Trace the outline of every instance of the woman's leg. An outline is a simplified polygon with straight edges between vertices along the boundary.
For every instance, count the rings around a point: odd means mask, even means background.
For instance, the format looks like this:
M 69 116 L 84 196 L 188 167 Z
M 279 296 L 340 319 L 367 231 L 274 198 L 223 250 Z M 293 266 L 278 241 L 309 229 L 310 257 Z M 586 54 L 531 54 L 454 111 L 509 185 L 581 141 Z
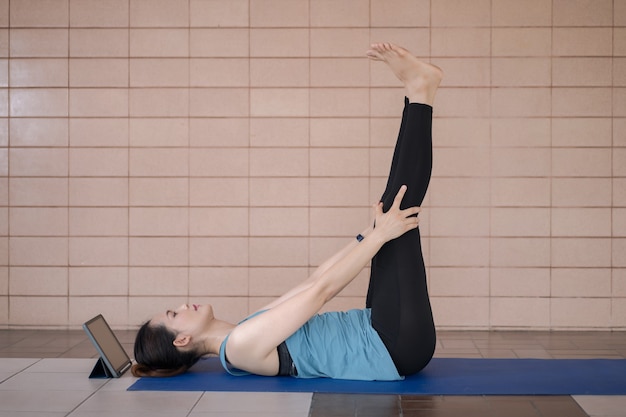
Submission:
M 372 260 L 370 282 L 367 298 L 367 307 L 372 308 L 372 324 L 379 334 L 401 374 L 408 375 L 420 371 L 430 360 L 434 352 L 436 337 L 427 287 L 425 268 L 421 248 L 419 228 L 386 243 Z M 388 63 L 392 69 L 407 86 L 408 96 L 405 103 L 399 135 L 394 152 L 389 179 L 381 200 L 386 211 L 390 206 L 401 184 L 408 187 L 402 203 L 402 208 L 421 205 L 429 184 L 432 165 L 432 101 L 441 76 L 440 70 L 422 63 L 416 64 L 416 59 L 400 48 L 383 44 L 372 47 L 378 58 Z M 431 71 L 425 76 L 405 76 L 412 71 L 417 72 Z M 416 98 L 412 91 L 429 92 Z M 402 68 L 402 78 L 398 73 L 398 67 Z

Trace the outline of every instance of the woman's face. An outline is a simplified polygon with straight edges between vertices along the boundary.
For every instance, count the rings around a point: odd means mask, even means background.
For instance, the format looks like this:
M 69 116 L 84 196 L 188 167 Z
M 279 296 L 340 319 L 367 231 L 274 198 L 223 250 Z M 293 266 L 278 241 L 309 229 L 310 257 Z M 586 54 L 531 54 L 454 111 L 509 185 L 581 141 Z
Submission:
M 164 313 L 159 314 L 153 317 L 151 321 L 152 324 L 162 324 L 178 335 L 197 337 L 201 335 L 208 325 L 214 318 L 212 306 L 208 305 L 184 304 L 173 310 L 168 310 Z

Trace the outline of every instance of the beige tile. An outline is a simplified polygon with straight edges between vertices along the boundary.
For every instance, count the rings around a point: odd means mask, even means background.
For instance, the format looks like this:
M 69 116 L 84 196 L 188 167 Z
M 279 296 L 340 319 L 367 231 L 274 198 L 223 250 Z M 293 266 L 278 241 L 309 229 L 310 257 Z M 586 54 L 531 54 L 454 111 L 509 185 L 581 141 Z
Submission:
M 189 179 L 185 178 L 168 178 L 162 177 L 158 178 L 131 178 L 129 184 L 130 189 L 128 195 L 130 200 L 130 204 L 134 206 L 184 206 L 188 205 L 189 195 Z
M 255 177 L 304 177 L 309 175 L 309 151 L 305 149 L 269 148 L 250 149 L 250 156 L 249 175 Z
M 248 296 L 249 293 L 256 294 L 260 292 L 256 290 L 249 291 L 249 287 L 253 285 L 254 279 L 248 276 L 253 273 L 246 268 L 230 267 L 223 268 L 219 267 L 213 268 L 209 267 L 195 267 L 189 269 L 189 293 L 195 296 Z
M 525 57 L 550 56 L 552 47 L 552 32 L 550 28 L 494 28 L 491 35 L 492 43 L 492 54 L 496 57 Z
M 552 4 L 551 0 L 528 0 L 523 3 L 515 0 L 496 0 L 492 2 L 492 25 L 495 26 L 551 26 L 552 22 Z
M 370 11 L 368 2 L 360 0 L 345 0 L 341 2 L 337 2 L 332 0 L 317 0 L 310 3 L 309 7 L 310 11 L 310 26 L 315 27 L 368 27 L 370 22 Z M 303 25 L 306 26 L 309 22 Z
M 490 227 L 491 235 L 501 237 L 545 237 L 550 236 L 551 224 L 550 209 L 546 208 L 492 208 L 490 212 Z
M 614 18 L 613 22 L 615 26 L 626 26 L 626 5 L 623 0 L 618 0 L 613 3 Z
M 552 145 L 558 147 L 565 147 L 569 146 L 576 147 L 611 146 L 612 140 L 612 121 L 608 118 L 552 118 Z
M 97 59 L 92 58 L 88 59 L 70 59 L 69 82 L 71 87 L 128 87 L 129 83 L 129 66 L 127 60 L 119 59 Z
M 129 113 L 129 104 L 128 91 L 123 89 L 92 88 L 94 89 L 70 89 L 70 96 L 69 111 L 71 117 L 126 117 Z
M 491 175 L 501 177 L 546 177 L 550 175 L 551 171 L 551 153 L 549 148 L 496 148 L 491 151 Z
M 69 260 L 70 266 L 124 266 L 128 265 L 129 252 L 128 243 L 129 239 L 126 237 L 71 237 L 69 240 Z
M 358 205 L 361 206 L 369 207 L 371 202 L 369 199 L 369 184 L 366 178 L 344 178 L 339 177 L 335 178 L 310 178 L 310 205 L 317 207 L 341 207 Z
M 369 30 L 362 28 L 312 28 L 310 33 L 311 57 L 363 57 L 366 49 L 369 44 Z
M 508 268 L 491 268 L 490 273 L 490 295 L 497 297 L 549 297 L 551 293 L 551 270 L 548 268 L 518 268 L 514 267 Z
M 129 214 L 127 208 L 103 208 L 99 207 L 87 208 L 72 208 L 69 209 L 69 232 L 70 236 L 124 236 L 128 235 Z
M 613 116 L 618 117 L 626 117 L 626 105 L 624 104 L 626 100 L 626 88 L 613 88 Z
M 578 297 L 582 298 L 603 297 L 607 297 L 611 296 L 611 269 L 573 268 L 554 268 L 551 272 L 551 295 L 556 298 L 561 297 Z
M 612 236 L 619 237 L 626 237 L 626 208 L 613 208 L 612 213 L 611 219 L 612 227 Z
M 183 118 L 134 118 L 129 121 L 130 125 L 127 129 L 130 145 L 134 147 L 184 147 L 188 145 L 189 141 L 189 119 Z
M 9 157 L 11 161 L 9 172 L 10 176 L 35 177 L 62 177 L 68 175 L 68 154 L 67 149 L 59 148 L 18 148 L 16 149 L 11 149 L 9 153 Z
M 52 57 L 68 57 L 68 29 L 11 29 L 10 34 L 11 38 L 10 43 L 10 51 L 11 57 L 31 57 L 35 58 Z
M 128 295 L 128 267 L 71 267 L 69 274 L 69 295 L 96 295 L 100 296 L 105 295 Z
M 302 88 L 260 88 L 250 90 L 250 114 L 254 117 L 305 117 L 309 115 L 309 90 Z
M 9 61 L 6 59 L 0 59 L 0 87 L 1 87 L 5 88 L 9 86 Z
M 190 178 L 189 183 L 189 205 L 194 206 L 232 206 L 239 207 L 248 205 L 250 200 L 249 193 L 254 193 L 254 188 L 248 178 Z M 262 190 L 256 190 L 260 193 L 265 192 Z
M 38 89 L 16 89 L 11 89 L 10 102 L 10 114 L 14 117 L 68 117 L 68 92 L 64 89 L 48 89 L 44 88 Z
M 70 0 L 69 17 L 70 26 L 75 27 L 127 27 L 129 24 L 129 0 L 112 0 L 104 2 L 97 0 Z
M 611 284 L 612 291 L 612 295 L 615 297 L 624 297 L 626 294 L 626 269 L 622 268 L 618 269 L 619 268 L 612 268 L 612 286 Z
M 310 120 L 306 118 L 254 118 L 250 120 L 250 145 L 253 147 L 305 147 L 309 145 L 309 140 Z
M 251 104 L 250 103 L 251 99 L 249 90 L 244 88 L 196 88 L 190 90 L 189 105 L 190 107 L 189 112 L 191 117 L 249 117 Z
M 309 201 L 313 201 L 314 196 L 313 189 L 313 180 L 311 180 L 311 186 L 309 186 L 309 179 L 305 177 L 300 178 L 250 178 L 249 185 L 249 206 L 283 207 L 289 207 L 308 206 Z M 245 193 L 239 194 L 247 197 L 248 188 L 246 186 Z M 309 187 L 311 187 L 311 198 L 309 198 Z M 222 192 L 221 194 L 231 194 Z
M 12 206 L 43 206 L 62 207 L 67 205 L 68 197 L 68 182 L 67 178 L 9 178 L 9 200 Z
M 626 56 L 626 40 L 624 40 L 626 36 L 626 28 L 614 28 L 613 39 L 613 56 Z
M 250 22 L 250 27 L 305 27 L 309 25 L 309 2 L 306 0 L 251 0 L 249 4 Z
M 130 150 L 129 161 L 129 172 L 131 176 L 144 177 L 183 177 L 189 175 L 189 150 L 184 148 L 135 148 Z
M 363 176 L 368 174 L 368 165 L 364 162 L 368 160 L 368 149 L 364 148 L 316 148 L 310 150 L 310 175 L 316 177 L 326 177 Z
M 4 118 L 6 119 L 0 119 L 0 146 L 6 147 L 9 143 L 9 132 L 8 119 Z
M 545 117 L 550 116 L 551 112 L 552 90 L 548 88 L 500 88 L 491 90 L 491 114 L 496 117 Z
M 576 149 L 560 148 L 555 148 L 552 152 L 552 175 L 559 177 L 606 177 L 611 175 L 611 150 L 602 148 L 580 148 Z
M 466 329 L 469 328 L 485 328 L 489 320 L 489 297 L 433 297 L 431 301 L 434 319 L 440 328 Z
M 613 175 L 620 177 L 626 177 L 626 169 L 624 166 L 626 162 L 626 148 L 613 148 Z
M 493 178 L 491 184 L 491 197 L 492 205 L 503 207 L 546 207 L 550 205 L 551 189 L 551 184 L 549 178 Z
M 482 207 L 490 205 L 490 183 L 489 179 L 483 178 L 432 178 L 429 189 L 430 202 L 431 206 L 452 206 L 456 207 L 473 206 Z
M 490 85 L 491 78 L 491 69 L 492 65 L 490 60 L 486 58 L 436 58 L 432 60 L 432 63 L 445 70 L 445 77 L 442 83 L 442 87 L 484 87 Z M 385 78 L 394 82 L 393 85 L 397 85 L 397 79 L 388 70 L 386 66 L 372 66 L 372 68 L 377 68 L 380 73 L 385 74 Z M 373 73 L 372 78 L 377 75 Z
M 337 147 L 350 146 L 367 146 L 369 142 L 370 131 L 367 119 L 357 118 L 316 118 L 310 120 L 310 142 L 311 146 Z
M 218 207 L 210 208 L 190 208 L 189 213 L 189 236 L 204 236 L 208 237 L 223 236 L 246 236 L 250 233 L 251 219 L 249 214 L 250 209 L 243 207 L 228 207 L 224 208 Z
M 491 25 L 491 2 L 486 0 L 473 1 L 463 0 L 443 0 L 431 4 L 431 25 L 434 27 L 457 27 L 461 26 L 478 27 L 483 27 Z M 456 13 L 449 13 L 452 9 Z
M 0 89 L 0 117 L 8 117 L 9 113 L 9 100 L 8 89 Z
M 258 207 L 260 208 L 251 208 L 249 213 L 250 235 L 253 236 L 304 236 L 308 234 L 309 230 L 309 221 L 314 222 L 313 212 L 310 219 L 308 208 L 299 208 L 295 207 L 283 208 L 278 207 L 266 208 Z
M 190 25 L 193 27 L 247 27 L 249 24 L 249 0 L 214 0 L 210 1 L 202 0 L 190 0 Z
M 130 54 L 134 57 L 185 57 L 189 56 L 189 29 L 172 29 L 156 28 L 154 29 L 130 29 Z
M 216 238 L 208 237 L 193 237 L 189 239 L 189 266 L 200 266 L 241 267 L 249 265 L 249 254 L 251 251 L 251 246 L 248 238 L 230 237 L 220 237 Z
M 9 243 L 9 261 L 12 266 L 67 266 L 68 254 L 68 239 L 64 237 L 11 237 Z
M 572 328 L 576 329 L 593 328 L 604 328 L 609 327 L 610 323 L 611 313 L 610 309 L 611 305 L 610 299 L 606 299 L 598 298 L 594 299 L 566 298 L 553 298 L 551 301 L 551 326 L 554 328 Z
M 69 202 L 71 206 L 95 207 L 106 206 L 128 206 L 128 201 L 129 187 L 127 178 L 70 178 L 69 183 Z
M 246 80 L 249 78 L 250 85 L 253 87 L 307 87 L 309 84 L 309 68 L 310 64 L 308 59 L 300 58 L 268 58 L 250 59 L 250 64 L 249 75 L 247 72 L 248 69 L 246 65 L 246 72 L 245 76 Z
M 370 43 L 383 42 L 391 42 L 404 47 L 411 51 L 412 54 L 422 57 L 426 57 L 431 55 L 431 48 L 430 44 L 431 40 L 430 29 L 427 27 L 399 27 L 395 25 L 387 27 L 372 27 L 370 30 Z M 381 66 L 381 63 L 374 63 L 373 61 L 372 66 Z M 368 48 L 363 48 L 359 49 L 363 52 Z
M 371 26 L 376 27 L 425 27 L 429 26 L 430 20 L 430 2 L 425 0 L 391 0 L 372 0 L 370 3 Z
M 11 59 L 9 65 L 9 70 L 11 83 L 11 87 L 68 87 L 68 63 L 66 59 Z
M 8 58 L 9 54 L 9 30 L 7 29 L 0 29 L 0 56 L 6 58 Z
M 250 293 L 257 296 L 274 297 L 281 296 L 300 283 L 306 280 L 308 273 L 308 268 L 250 268 Z
M 606 178 L 555 178 L 552 182 L 552 202 L 553 206 L 561 207 L 565 206 L 570 207 L 611 207 L 611 198 L 612 188 L 611 179 Z
M 250 266 L 272 266 L 277 267 L 308 266 L 308 239 L 293 237 L 288 238 L 272 237 L 259 237 L 250 239 L 249 247 L 250 253 Z
M 185 267 L 170 267 L 166 268 L 160 267 L 134 267 L 129 269 L 129 296 L 186 296 L 189 292 L 189 269 Z
M 433 208 L 428 209 L 428 216 L 430 220 L 430 236 L 468 236 L 476 237 L 489 236 L 489 209 L 485 208 Z M 419 216 L 423 219 L 422 214 Z
M 233 58 L 215 58 L 211 59 L 201 58 L 195 58 L 190 60 L 189 65 L 189 77 L 183 77 L 184 80 L 189 79 L 189 85 L 193 87 L 246 87 L 251 84 L 254 85 L 251 81 L 253 74 L 249 59 Z
M 181 207 L 170 207 L 166 208 L 154 207 L 140 207 L 142 208 L 130 207 L 128 217 L 129 235 L 145 237 L 150 236 L 188 236 L 189 232 L 189 212 L 187 208 Z
M 622 327 L 626 321 L 623 317 L 626 317 L 626 303 L 623 298 L 613 298 L 612 301 L 611 311 L 612 315 L 611 324 L 614 327 Z
M 485 268 L 440 268 L 434 267 L 429 269 L 429 292 L 431 297 L 484 297 L 489 295 L 489 271 Z
M 18 326 L 21 325 L 54 326 L 60 323 L 66 322 L 68 314 L 68 300 L 66 296 L 52 297 L 43 297 L 39 296 L 31 297 L 19 297 L 17 296 L 12 298 L 9 308 L 10 324 Z
M 128 297 L 98 297 L 94 299 L 93 297 L 69 297 L 69 303 L 68 324 L 75 326 L 80 325 L 90 318 L 102 313 L 106 318 L 107 322 L 113 327 L 122 327 L 126 328 L 128 325 Z
M 612 72 L 612 58 L 556 58 L 552 60 L 552 80 L 554 86 L 570 86 L 575 87 L 590 86 L 611 86 L 613 77 Z
M 489 238 L 475 238 L 444 237 L 440 238 L 430 238 L 430 266 L 453 267 L 486 267 L 489 263 Z
M 9 15 L 9 1 L 7 0 L 3 0 L 1 1 L 0 2 L 0 11 L 3 11 L 0 15 L 0 27 L 9 27 L 10 16 Z
M 184 303 L 188 303 L 188 298 L 180 296 L 162 297 L 128 297 L 129 324 L 131 322 L 134 326 L 138 326 L 145 322 L 150 320 L 158 312 L 177 307 Z
M 190 113 L 190 103 L 189 90 L 184 88 L 144 88 L 140 89 L 130 89 L 129 109 L 131 117 L 188 117 Z
M 129 33 L 128 29 L 117 29 L 96 28 L 92 29 L 70 29 L 70 47 L 69 52 L 71 57 L 106 57 L 127 58 L 129 55 Z
M 181 58 L 135 59 L 130 58 L 130 87 L 185 87 L 189 85 L 189 60 Z
M 626 58 L 613 58 L 613 85 L 622 87 L 626 86 Z
M 552 261 L 552 265 L 556 267 L 607 267 L 611 266 L 611 239 L 605 238 L 553 238 L 551 243 Z
M 368 90 L 363 88 L 317 88 L 310 90 L 310 115 L 313 117 L 364 117 L 370 115 L 370 100 L 368 100 Z M 373 108 L 371 111 L 375 115 L 385 115 Z M 378 103 L 381 108 L 385 108 L 384 100 Z M 374 90 L 371 94 L 376 94 L 379 90 Z M 394 114 L 398 114 L 402 110 L 394 111 Z M 350 103 L 349 107 L 345 103 Z
M 69 9 L 68 4 L 69 0 L 23 0 L 15 3 L 10 8 L 10 21 L 11 27 L 67 27 L 69 22 Z
M 623 255 L 626 251 L 626 239 L 622 238 L 612 238 L 612 258 L 613 266 L 622 268 L 626 267 L 626 259 Z
M 364 59 L 348 58 L 346 59 L 342 58 L 332 59 L 316 58 L 311 60 L 310 64 L 311 84 L 312 87 L 362 87 L 370 85 L 370 67 Z M 397 82 L 392 85 L 397 85 Z
M 310 41 L 309 30 L 301 28 L 295 29 L 277 29 L 269 28 L 267 29 L 250 29 L 249 38 L 249 51 L 250 57 L 287 57 L 291 58 L 300 57 L 309 57 L 309 43 Z
M 250 50 L 250 33 L 249 29 L 230 28 L 221 28 L 217 29 L 190 29 L 190 55 L 193 57 L 248 57 Z M 248 26 L 247 18 L 244 26 Z
M 189 171 L 191 176 L 207 176 L 218 177 L 222 176 L 235 177 L 245 177 L 248 173 L 249 165 L 251 157 L 249 150 L 244 148 L 205 148 L 201 149 L 197 149 L 190 153 L 189 158 Z M 167 153 L 163 153 L 163 158 L 168 159 Z M 185 175 L 181 171 L 179 175 Z
M 615 206 L 626 207 L 626 178 L 613 178 L 613 201 Z
M 492 297 L 490 300 L 490 325 L 496 328 L 549 328 L 550 324 L 550 300 L 546 298 L 514 297 L 500 298 Z
M 8 149 L 4 148 L 6 149 L 0 149 L 0 175 L 5 176 L 9 175 L 9 156 Z
M 553 22 L 555 26 L 612 26 L 613 22 L 613 2 L 609 0 L 596 0 L 592 1 L 588 0 L 555 0 L 553 3 Z
M 371 222 L 371 208 L 367 207 L 363 208 L 358 208 L 348 207 L 350 208 L 338 207 L 327 208 L 321 207 L 310 208 L 309 226 L 311 236 L 355 236 L 355 232 L 362 230 Z
M 130 0 L 130 26 L 133 27 L 186 27 L 189 23 L 189 2 L 186 0 Z
M 550 238 L 516 238 L 495 238 L 491 240 L 491 265 L 498 267 L 546 267 L 550 266 Z
M 68 271 L 67 267 L 12 267 L 10 270 L 10 288 L 11 296 L 30 296 L 34 295 L 47 296 L 60 296 L 67 295 L 68 291 Z
M 431 49 L 432 56 L 438 57 L 442 56 L 463 57 L 489 56 L 490 52 L 490 30 L 483 28 L 433 28 L 431 31 Z
M 190 255 L 189 246 L 190 243 L 188 238 L 176 237 L 130 237 L 129 242 L 128 254 L 129 260 L 129 265 L 134 266 L 185 266 L 188 264 Z
M 120 176 L 127 176 L 129 171 L 129 157 L 127 149 L 119 148 L 72 148 L 69 155 L 70 161 L 70 176 L 81 177 L 94 177 L 107 176 L 111 177 Z
M 612 28 L 553 28 L 553 48 L 552 52 L 554 56 L 612 56 Z
M 490 161 L 489 150 L 486 148 L 437 148 L 433 150 L 433 159 L 437 161 L 433 168 L 433 176 L 440 177 L 478 177 L 489 176 L 490 168 Z
M 525 58 L 494 58 L 492 61 L 492 68 L 491 85 L 495 86 L 510 87 L 527 87 L 548 86 L 552 85 L 552 78 L 551 69 L 553 64 L 550 58 L 533 58 L 527 57 Z
M 67 208 L 48 208 L 38 207 L 26 208 L 28 207 L 18 208 L 12 207 L 9 212 L 11 236 L 68 236 L 68 212 Z
M 452 117 L 475 118 L 490 117 L 491 108 L 491 103 L 490 90 L 486 88 L 448 88 L 450 89 L 439 89 L 435 105 L 435 115 L 441 117 Z
M 252 134 L 250 129 L 255 121 L 239 118 L 194 118 L 189 121 L 189 144 L 193 147 L 202 147 L 206 146 L 210 147 L 233 146 L 248 146 Z

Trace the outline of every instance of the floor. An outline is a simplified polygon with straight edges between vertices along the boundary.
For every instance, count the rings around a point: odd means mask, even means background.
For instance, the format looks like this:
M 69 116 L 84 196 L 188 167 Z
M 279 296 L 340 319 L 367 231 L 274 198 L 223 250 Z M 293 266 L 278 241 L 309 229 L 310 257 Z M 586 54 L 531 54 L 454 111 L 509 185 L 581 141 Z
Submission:
M 47 416 L 96 417 L 114 416 L 127 417 L 217 417 L 342 417 L 346 416 L 369 417 L 379 416 L 386 417 L 475 417 L 505 416 L 570 417 L 626 417 L 626 396 L 434 396 L 340 395 L 297 393 L 232 393 L 190 392 L 130 392 L 125 389 L 136 380 L 128 373 L 119 379 L 91 380 L 86 377 L 95 363 L 96 353 L 83 331 L 0 330 L 0 417 L 40 417 Z M 626 332 L 439 332 L 436 357 L 548 358 L 626 358 Z M 128 351 L 132 351 L 134 331 L 117 331 L 117 336 Z

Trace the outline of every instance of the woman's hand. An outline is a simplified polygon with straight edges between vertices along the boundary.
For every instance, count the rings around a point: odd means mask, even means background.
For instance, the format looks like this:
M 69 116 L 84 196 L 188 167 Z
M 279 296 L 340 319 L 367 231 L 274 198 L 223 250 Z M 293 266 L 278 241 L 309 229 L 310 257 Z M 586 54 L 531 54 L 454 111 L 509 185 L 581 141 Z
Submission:
M 398 192 L 390 209 L 385 213 L 383 213 L 383 203 L 379 202 L 375 207 L 375 211 L 376 221 L 374 230 L 385 242 L 395 239 L 410 230 L 417 229 L 419 222 L 418 216 L 413 216 L 421 211 L 420 207 L 412 207 L 401 210 L 400 207 L 401 202 L 407 190 L 407 186 L 403 184 Z

